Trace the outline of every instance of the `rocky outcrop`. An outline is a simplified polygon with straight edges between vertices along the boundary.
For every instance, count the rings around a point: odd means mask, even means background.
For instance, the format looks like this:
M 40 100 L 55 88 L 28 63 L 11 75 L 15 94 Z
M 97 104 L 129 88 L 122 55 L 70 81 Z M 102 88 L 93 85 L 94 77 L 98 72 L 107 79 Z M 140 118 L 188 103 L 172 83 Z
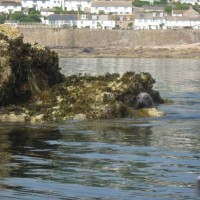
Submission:
M 15 121 L 19 119 L 18 121 L 42 122 L 49 121 L 81 120 L 86 119 L 102 119 L 115 118 L 139 116 L 163 116 L 163 113 L 159 113 L 156 109 L 152 109 L 140 111 L 135 110 L 136 100 L 136 96 L 142 91 L 148 92 L 152 97 L 155 104 L 162 103 L 165 101 L 160 97 L 159 92 L 153 90 L 152 88 L 155 81 L 149 73 L 141 73 L 127 72 L 121 76 L 118 74 L 107 74 L 104 76 L 93 77 L 95 76 L 83 75 L 66 77 L 65 82 L 54 86 L 46 91 L 38 93 L 32 96 L 31 100 L 27 106 L 9 106 L 1 113 L 0 120 L 9 120 Z
M 23 36 L 20 31 L 11 27 L 7 25 L 0 25 L 0 105 L 16 104 L 23 103 L 27 102 L 33 94 L 37 92 L 42 91 L 54 85 L 63 81 L 63 77 L 59 70 L 58 61 L 58 57 L 56 53 L 52 51 L 45 47 L 36 44 L 32 45 L 27 43 L 23 43 Z
M 162 103 L 165 101 L 160 97 L 159 92 L 153 90 L 153 85 L 155 81 L 149 73 L 143 73 L 127 72 L 121 76 L 118 74 L 107 74 L 103 76 L 76 75 L 65 77 L 60 73 L 58 63 L 58 57 L 56 53 L 51 51 L 45 47 L 23 43 L 23 37 L 19 31 L 8 26 L 0 25 L 0 105 L 2 109 L 0 111 L 0 120 L 8 121 L 33 122 L 31 123 L 39 122 L 72 120 L 95 119 L 102 119 L 141 116 L 163 116 L 157 109 L 144 110 L 139 112 L 134 109 L 136 104 L 136 96 L 141 92 L 146 92 L 150 94 L 155 104 Z

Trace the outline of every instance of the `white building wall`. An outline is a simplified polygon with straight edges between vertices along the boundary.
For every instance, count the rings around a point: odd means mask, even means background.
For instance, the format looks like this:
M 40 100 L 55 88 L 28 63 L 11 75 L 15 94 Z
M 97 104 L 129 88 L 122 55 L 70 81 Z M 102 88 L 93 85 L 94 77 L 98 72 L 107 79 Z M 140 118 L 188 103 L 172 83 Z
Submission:
M 104 11 L 105 14 L 113 13 L 118 14 L 132 14 L 132 7 L 91 7 L 91 13 L 94 13 L 99 14 L 100 11 Z
M 69 11 L 73 10 L 76 11 L 80 10 L 81 11 L 85 11 L 85 9 L 90 8 L 91 8 L 91 1 L 87 0 L 89 1 L 85 1 L 77 0 L 79 1 L 73 0 L 69 1 L 64 1 L 64 3 L 63 1 L 64 5 L 63 9 Z
M 40 11 L 42 7 L 43 8 L 50 8 L 61 7 L 61 0 L 22 0 L 22 7 L 25 8 L 36 8 L 36 10 Z
M 115 21 L 109 20 L 105 21 L 97 20 L 78 20 L 77 23 L 77 28 L 85 28 L 87 27 L 91 29 L 113 29 L 115 26 Z
M 197 27 L 200 26 L 200 19 L 198 20 L 193 20 L 192 18 L 189 20 L 190 19 L 182 21 L 178 20 L 180 21 L 173 20 L 167 21 L 166 25 L 168 29 L 169 28 L 173 28 L 171 29 L 176 28 L 182 28 L 187 27 L 196 28 L 200 29 Z
M 114 21 L 102 21 L 103 30 L 104 29 L 111 29 L 115 28 L 116 22 Z
M 10 5 L 6 6 L 0 5 L 0 12 L 6 13 L 10 14 L 8 13 L 13 13 L 19 11 L 23 10 L 22 9 L 21 5 Z
M 163 24 L 163 28 L 165 28 L 166 22 L 166 20 L 164 19 L 135 19 L 134 23 L 134 27 L 136 30 L 139 29 L 159 29 L 161 28 L 160 25 Z
M 62 3 L 62 0 L 49 0 L 47 4 L 49 8 L 61 7 Z
M 199 6 L 200 4 L 200 2 L 197 0 L 180 0 L 180 3 L 185 3 L 195 5 L 196 2 Z
M 48 25 L 50 25 L 50 26 L 59 28 L 66 25 L 70 27 L 74 27 L 72 26 L 77 25 L 77 22 L 73 20 L 66 20 L 68 21 L 64 20 L 62 20 L 52 21 L 54 22 L 47 20 L 44 22 Z

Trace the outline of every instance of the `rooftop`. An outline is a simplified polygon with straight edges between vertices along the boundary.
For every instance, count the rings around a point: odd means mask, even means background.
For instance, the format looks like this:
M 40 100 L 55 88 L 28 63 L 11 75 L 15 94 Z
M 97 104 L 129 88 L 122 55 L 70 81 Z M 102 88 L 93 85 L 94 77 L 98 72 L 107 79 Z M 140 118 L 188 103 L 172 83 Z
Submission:
M 132 1 L 94 1 L 92 2 L 91 3 L 92 7 L 132 7 Z

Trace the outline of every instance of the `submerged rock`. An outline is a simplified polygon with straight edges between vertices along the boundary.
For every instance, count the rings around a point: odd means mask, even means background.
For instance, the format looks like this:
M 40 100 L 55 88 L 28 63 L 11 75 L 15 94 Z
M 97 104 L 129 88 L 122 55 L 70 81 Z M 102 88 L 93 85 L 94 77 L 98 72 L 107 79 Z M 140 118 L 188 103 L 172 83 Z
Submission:
M 142 117 L 162 117 L 166 114 L 165 113 L 161 111 L 154 107 L 155 108 L 145 108 L 139 109 L 136 113 L 137 116 Z

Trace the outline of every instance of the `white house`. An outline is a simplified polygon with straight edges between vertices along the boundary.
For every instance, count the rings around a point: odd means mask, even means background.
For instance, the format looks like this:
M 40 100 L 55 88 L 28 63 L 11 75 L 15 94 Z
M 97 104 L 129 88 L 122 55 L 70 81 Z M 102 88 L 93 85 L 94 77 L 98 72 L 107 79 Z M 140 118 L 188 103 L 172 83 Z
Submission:
M 49 9 L 41 8 L 40 11 L 41 16 L 47 17 L 48 16 L 54 14 L 56 10 L 54 9 Z
M 139 13 L 135 15 L 134 28 L 134 29 L 138 30 L 143 29 L 161 29 L 161 28 L 165 29 L 166 27 L 165 28 L 166 21 L 166 17 L 164 13 L 162 12 L 158 13 L 154 12 L 152 13 Z
M 8 13 L 13 13 L 17 11 L 21 11 L 22 9 L 20 2 L 5 0 L 1 1 L 0 2 L 0 12 L 6 13 L 10 14 Z
M 77 11 L 81 11 L 90 12 L 91 8 L 91 1 L 89 0 L 63 0 L 62 6 L 63 10 L 71 11 L 72 10 Z
M 149 5 L 143 5 L 142 7 L 144 12 L 164 12 L 165 7 L 163 6 Z
M 112 13 L 115 14 L 132 14 L 132 1 L 92 1 L 91 4 L 91 13 L 95 13 L 98 14 L 102 12 L 106 14 Z
M 114 16 L 104 15 L 94 15 L 90 14 L 88 15 L 80 15 L 77 21 L 77 28 L 82 28 L 99 29 L 111 29 L 115 28 L 115 24 L 116 24 Z
M 51 15 L 47 18 L 47 22 L 50 26 L 59 28 L 60 27 L 64 27 L 68 28 L 73 27 L 81 28 L 100 29 L 111 29 L 115 28 L 115 21 L 114 16 L 103 15 L 81 14 L 83 15 L 64 14 L 62 15 Z
M 34 8 L 39 11 L 42 9 L 46 9 L 50 8 L 51 9 L 57 7 L 61 7 L 61 0 L 22 0 L 22 7 L 25 8 Z
M 196 4 L 200 5 L 200 1 L 198 0 L 173 0 L 173 2 L 177 2 L 189 4 L 195 5 Z
M 73 14 L 53 14 L 48 16 L 46 21 L 47 25 L 49 25 L 53 27 L 58 28 L 65 26 L 66 27 L 71 27 L 76 26 L 77 19 L 77 15 Z
M 169 29 L 173 29 L 180 28 L 178 29 L 187 28 L 199 29 L 200 27 L 200 17 L 179 17 L 167 16 L 166 25 L 167 28 Z
M 179 17 L 183 16 L 184 12 L 186 12 L 186 10 L 176 10 L 172 9 L 172 16 L 175 17 Z

